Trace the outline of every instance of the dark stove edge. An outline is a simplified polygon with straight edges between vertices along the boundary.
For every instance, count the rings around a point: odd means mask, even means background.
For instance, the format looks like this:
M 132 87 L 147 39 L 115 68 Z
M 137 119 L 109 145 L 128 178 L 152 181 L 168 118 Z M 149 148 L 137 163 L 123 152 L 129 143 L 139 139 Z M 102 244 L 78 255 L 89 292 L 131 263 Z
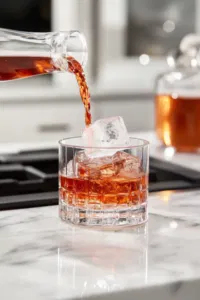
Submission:
M 0 211 L 6 210 L 19 209 L 31 208 L 45 206 L 58 205 L 58 192 L 50 192 L 46 193 L 41 193 L 35 194 L 21 195 L 0 197 Z

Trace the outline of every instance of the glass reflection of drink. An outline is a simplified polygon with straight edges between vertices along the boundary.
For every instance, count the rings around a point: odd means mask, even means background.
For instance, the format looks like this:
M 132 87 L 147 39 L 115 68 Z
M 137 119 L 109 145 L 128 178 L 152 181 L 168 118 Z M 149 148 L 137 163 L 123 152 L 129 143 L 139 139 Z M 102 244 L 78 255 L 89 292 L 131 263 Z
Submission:
M 137 225 L 147 221 L 148 172 L 148 142 L 140 139 L 130 138 L 130 145 L 125 147 L 110 148 L 104 149 L 100 147 L 97 151 L 102 151 L 103 155 L 99 157 L 91 157 L 86 155 L 86 151 L 93 151 L 94 148 L 90 149 L 83 146 L 81 138 L 73 138 L 60 141 L 59 156 L 59 195 L 60 213 L 61 219 L 75 224 L 89 226 L 102 226 L 108 227 Z M 114 154 L 110 155 L 104 154 L 109 150 L 113 150 Z
M 60 298 L 65 297 L 66 293 L 73 298 L 81 295 L 82 297 L 93 296 L 99 294 L 118 292 L 127 289 L 141 286 L 148 283 L 148 222 L 144 225 L 125 229 L 115 232 L 109 231 L 85 230 L 79 227 L 67 227 L 66 235 L 62 234 L 61 241 L 58 251 L 58 265 L 57 272 L 58 294 Z

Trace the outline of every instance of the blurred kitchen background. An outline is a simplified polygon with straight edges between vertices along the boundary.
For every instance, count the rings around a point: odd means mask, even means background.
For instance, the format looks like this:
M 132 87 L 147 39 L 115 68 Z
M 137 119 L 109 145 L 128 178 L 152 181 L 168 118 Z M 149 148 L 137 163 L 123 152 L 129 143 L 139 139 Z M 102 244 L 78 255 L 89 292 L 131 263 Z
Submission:
M 114 115 L 121 115 L 127 124 L 129 131 L 150 130 L 154 128 L 154 82 L 157 74 L 169 68 L 166 62 L 166 56 L 169 50 L 177 47 L 182 37 L 188 33 L 200 31 L 200 0 L 76 0 L 0 0 L 0 27 L 29 31 L 61 31 L 76 29 L 82 30 L 87 39 L 89 56 L 86 72 L 91 90 L 93 119 Z M 79 134 L 84 125 L 84 112 L 75 78 L 70 74 L 57 74 L 55 75 L 47 75 L 11 82 L 0 83 L 0 142 L 39 142 L 52 141 L 65 137 Z

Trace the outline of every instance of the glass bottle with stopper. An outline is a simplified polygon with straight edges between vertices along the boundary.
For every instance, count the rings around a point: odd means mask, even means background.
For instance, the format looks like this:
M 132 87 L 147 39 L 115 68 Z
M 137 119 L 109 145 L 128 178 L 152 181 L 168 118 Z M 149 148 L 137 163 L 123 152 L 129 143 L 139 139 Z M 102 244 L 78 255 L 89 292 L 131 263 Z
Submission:
M 179 48 L 167 57 L 168 63 L 171 67 L 171 70 L 158 76 L 156 83 L 155 112 L 156 120 L 156 132 L 158 137 L 165 146 L 170 146 L 181 152 L 195 152 L 200 150 L 200 35 L 191 34 L 184 37 L 180 43 Z

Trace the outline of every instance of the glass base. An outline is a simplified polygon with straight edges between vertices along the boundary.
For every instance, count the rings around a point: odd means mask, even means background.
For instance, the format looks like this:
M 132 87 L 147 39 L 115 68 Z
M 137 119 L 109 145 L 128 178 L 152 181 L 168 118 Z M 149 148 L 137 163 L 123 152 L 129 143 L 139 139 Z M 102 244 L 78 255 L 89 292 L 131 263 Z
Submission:
M 120 227 L 135 226 L 140 225 L 146 222 L 148 217 L 147 208 L 147 203 L 145 203 L 127 208 L 120 208 L 103 210 L 99 210 L 87 209 L 70 206 L 60 198 L 59 205 L 59 211 L 60 217 L 63 221 L 77 225 L 92 227 L 99 227 L 108 229 L 112 229 Z

